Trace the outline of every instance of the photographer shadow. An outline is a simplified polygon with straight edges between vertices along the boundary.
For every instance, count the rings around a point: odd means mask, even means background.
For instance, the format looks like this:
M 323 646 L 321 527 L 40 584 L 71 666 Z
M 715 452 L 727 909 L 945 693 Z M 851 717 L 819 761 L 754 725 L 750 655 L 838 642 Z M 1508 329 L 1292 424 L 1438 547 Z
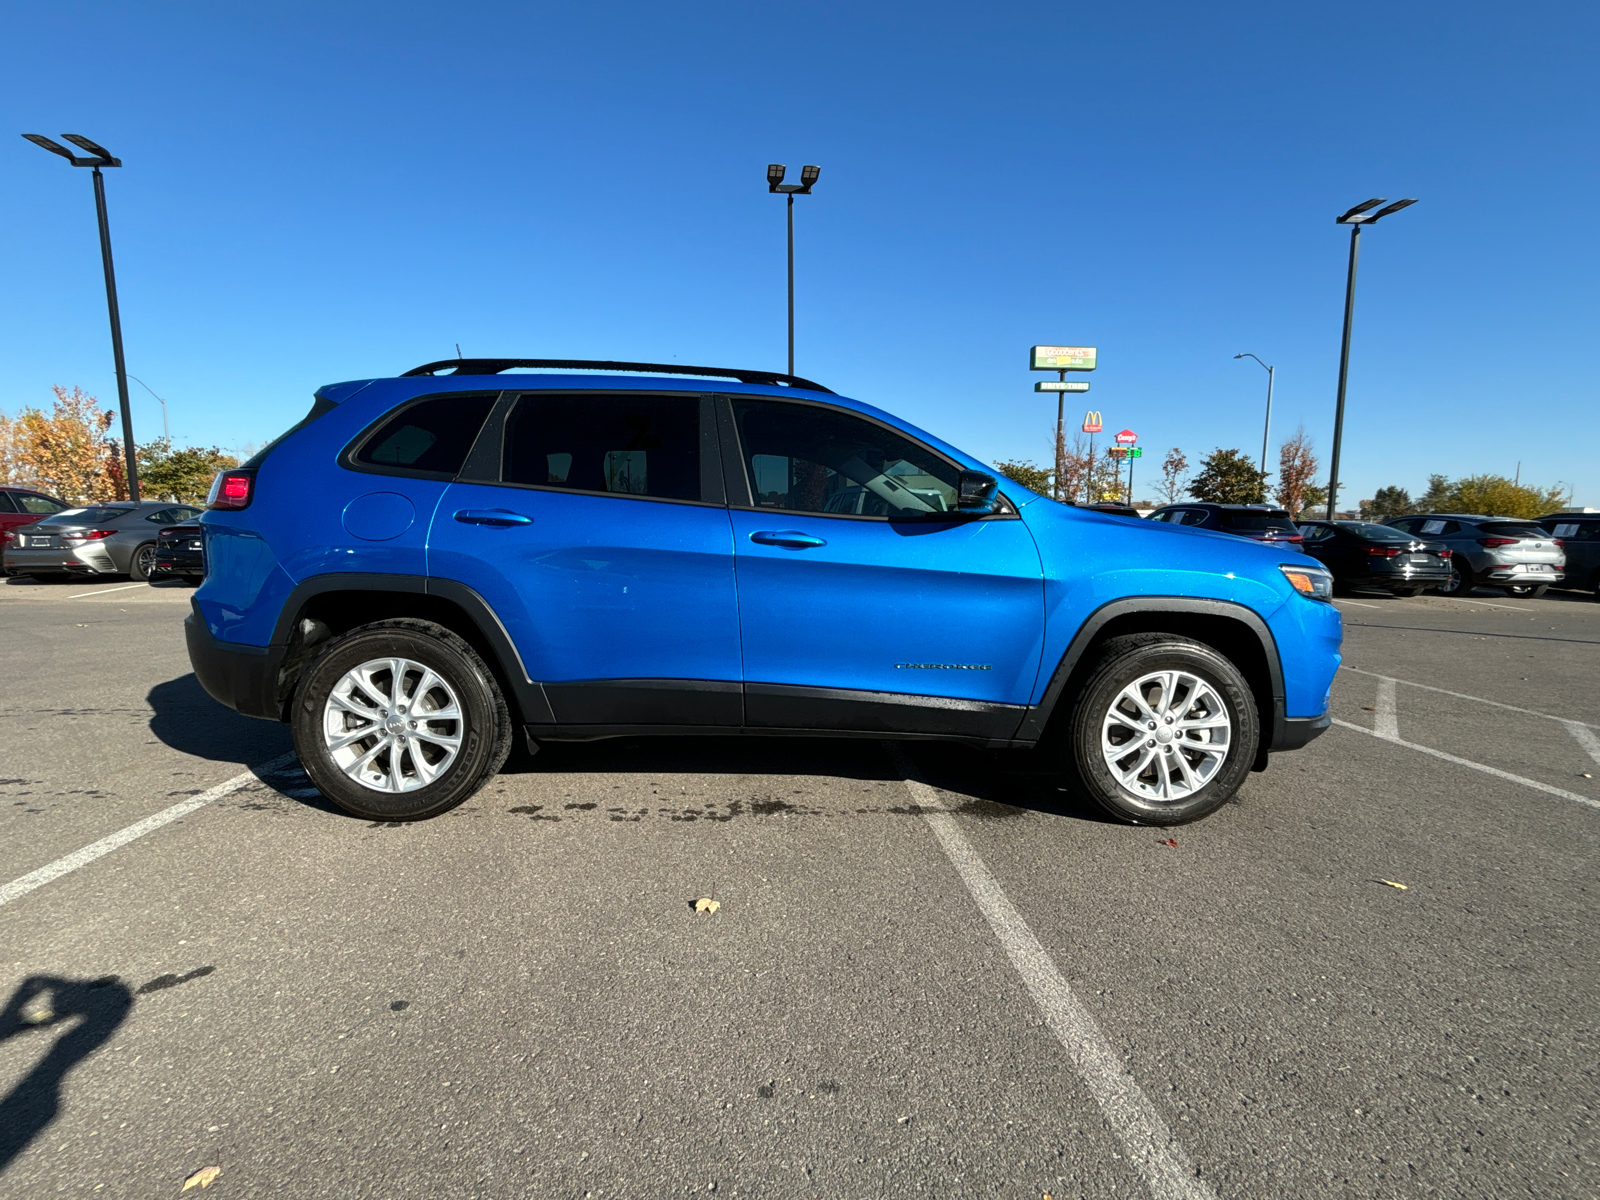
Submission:
M 113 976 L 91 981 L 36 974 L 23 981 L 0 1012 L 0 1042 L 82 1018 L 77 1024 L 60 1035 L 42 1059 L 0 1100 L 0 1173 L 54 1120 L 60 1111 L 62 1083 L 70 1070 L 109 1039 L 133 1007 L 133 992 Z

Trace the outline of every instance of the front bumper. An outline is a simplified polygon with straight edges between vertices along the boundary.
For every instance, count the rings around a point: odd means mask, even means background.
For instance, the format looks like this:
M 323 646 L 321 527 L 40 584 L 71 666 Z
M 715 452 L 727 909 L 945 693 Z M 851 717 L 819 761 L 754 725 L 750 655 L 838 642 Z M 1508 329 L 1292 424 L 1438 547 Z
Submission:
M 1318 717 L 1310 718 L 1284 718 L 1279 729 L 1275 731 L 1275 736 L 1270 749 L 1274 752 L 1292 751 L 1302 748 L 1319 736 L 1331 726 L 1331 709 Z

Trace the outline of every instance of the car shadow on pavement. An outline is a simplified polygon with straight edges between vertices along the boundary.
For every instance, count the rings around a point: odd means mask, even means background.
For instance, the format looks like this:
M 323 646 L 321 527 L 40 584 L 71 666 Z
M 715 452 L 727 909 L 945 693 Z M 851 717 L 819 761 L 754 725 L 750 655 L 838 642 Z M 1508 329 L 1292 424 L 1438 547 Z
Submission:
M 544 743 L 536 756 L 519 746 L 502 769 L 504 774 L 680 774 L 816 776 L 890 782 L 904 777 L 877 738 L 687 737 L 620 738 L 578 743 Z M 1076 793 L 1038 752 L 991 750 L 941 742 L 898 742 L 921 780 L 945 792 L 944 802 L 959 814 L 1001 821 L 1033 812 L 1101 823 L 1112 821 L 1091 800 Z M 908 798 L 903 810 L 915 816 L 922 811 Z
M 70 1070 L 109 1039 L 133 1007 L 133 993 L 113 976 L 91 981 L 36 974 L 22 981 L 0 1013 L 0 1042 L 65 1024 L 75 1018 L 82 1018 L 59 1037 L 32 1069 L 0 1101 L 0 1173 L 54 1120 L 60 1109 L 63 1080 Z
M 253 768 L 291 750 L 290 730 L 286 724 L 244 716 L 210 698 L 192 673 L 155 685 L 146 696 L 153 713 L 149 726 L 152 733 L 164 744 L 184 754 L 214 761 L 236 763 Z

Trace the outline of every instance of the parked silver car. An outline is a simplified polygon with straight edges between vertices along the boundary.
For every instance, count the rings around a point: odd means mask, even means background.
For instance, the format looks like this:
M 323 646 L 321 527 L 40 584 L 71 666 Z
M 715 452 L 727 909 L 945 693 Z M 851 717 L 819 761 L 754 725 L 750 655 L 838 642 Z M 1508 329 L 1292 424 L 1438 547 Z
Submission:
M 1437 590 L 1443 595 L 1460 595 L 1479 585 L 1500 588 L 1513 597 L 1538 597 L 1564 578 L 1566 559 L 1561 543 L 1543 528 L 1529 520 L 1466 514 L 1429 513 L 1391 519 L 1388 524 L 1414 535 L 1442 544 L 1451 550 L 1452 579 Z
M 3 556 L 4 571 L 8 576 L 125 575 L 140 581 L 147 579 L 154 566 L 158 532 L 163 525 L 174 525 L 197 516 L 201 510 L 192 506 L 147 500 L 138 504 L 123 502 L 71 508 L 7 533 Z

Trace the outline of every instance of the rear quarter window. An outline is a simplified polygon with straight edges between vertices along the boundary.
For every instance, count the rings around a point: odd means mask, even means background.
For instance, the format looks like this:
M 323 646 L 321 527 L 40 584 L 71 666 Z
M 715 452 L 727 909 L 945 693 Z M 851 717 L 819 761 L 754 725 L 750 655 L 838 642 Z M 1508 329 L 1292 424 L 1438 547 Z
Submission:
M 1279 531 L 1291 534 L 1298 533 L 1298 529 L 1286 515 L 1278 516 L 1260 513 L 1248 513 L 1224 511 L 1219 514 L 1221 528 L 1233 530 L 1243 530 L 1256 532 Z
M 451 478 L 458 474 L 495 400 L 496 394 L 454 394 L 407 403 L 359 440 L 357 449 L 349 458 L 350 465 L 379 473 Z

